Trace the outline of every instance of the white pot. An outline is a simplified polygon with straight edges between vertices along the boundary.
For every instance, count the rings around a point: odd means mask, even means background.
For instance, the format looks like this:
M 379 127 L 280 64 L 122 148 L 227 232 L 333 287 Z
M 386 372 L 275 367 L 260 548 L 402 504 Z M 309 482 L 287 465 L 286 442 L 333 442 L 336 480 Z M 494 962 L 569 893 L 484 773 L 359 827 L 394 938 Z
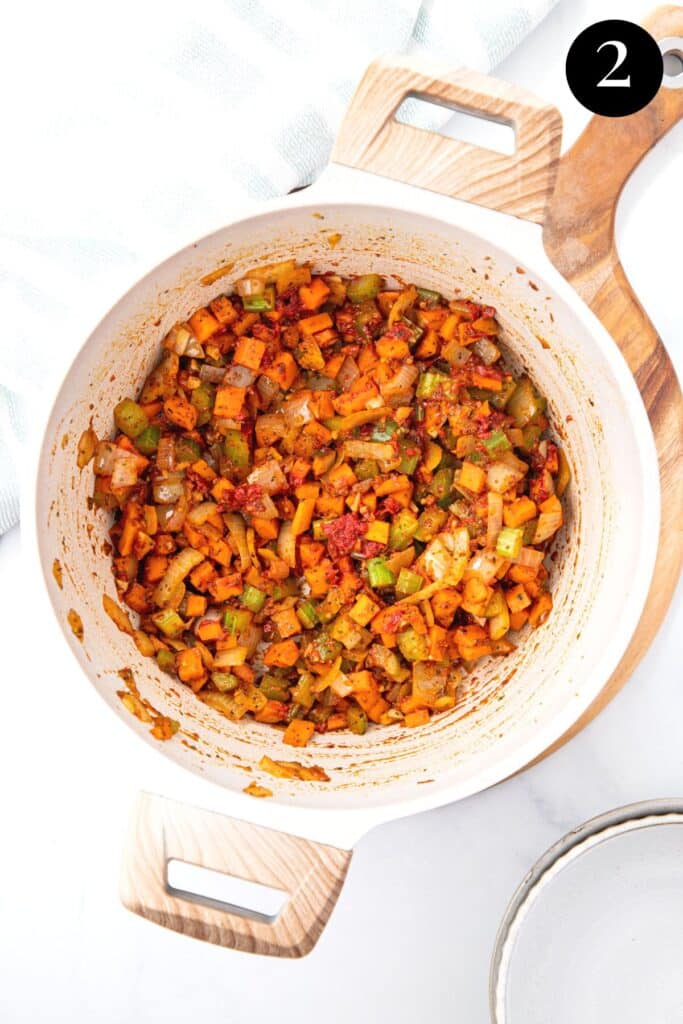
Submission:
M 401 183 L 332 164 L 311 189 L 269 204 L 175 254 L 131 289 L 92 332 L 66 374 L 49 417 L 37 474 L 37 540 L 48 592 L 65 637 L 89 681 L 118 716 L 162 754 L 222 788 L 208 802 L 236 816 L 348 850 L 363 832 L 376 823 L 472 795 L 521 769 L 563 735 L 601 691 L 625 650 L 645 602 L 656 554 L 659 517 L 659 478 L 652 434 L 642 400 L 624 360 L 607 332 L 545 257 L 538 225 Z M 251 721 L 229 722 L 144 658 L 103 612 L 102 594 L 115 595 L 106 543 L 108 516 L 87 510 L 93 483 L 92 468 L 76 469 L 76 442 L 91 421 L 99 438 L 112 435 L 112 408 L 122 397 L 134 395 L 159 354 L 159 341 L 174 323 L 229 289 L 248 267 L 293 256 L 347 274 L 374 271 L 494 305 L 515 356 L 549 400 L 550 417 L 568 455 L 573 477 L 567 496 L 568 522 L 554 547 L 552 586 L 554 609 L 546 625 L 526 635 L 514 655 L 484 662 L 469 676 L 465 695 L 456 708 L 419 728 L 371 728 L 363 737 L 345 733 L 316 737 L 296 759 L 324 767 L 331 779 L 325 784 L 271 779 L 256 769 L 262 755 L 291 760 L 277 730 Z M 118 669 L 131 667 L 142 695 L 158 710 L 181 722 L 181 733 L 161 744 L 120 704 Z M 241 793 L 247 783 L 255 779 L 274 790 L 273 798 L 255 801 Z M 82 644 L 73 636 L 66 621 L 69 608 L 78 610 L 85 630 Z M 282 954 L 304 952 L 311 946 L 303 940 L 265 950 Z M 209 286 L 200 282 L 207 273 L 227 261 L 232 268 Z M 64 564 L 64 590 L 58 588 L 50 571 L 55 556 Z M 213 939 L 236 945 L 241 926 L 231 914 L 229 935 Z M 165 923 L 174 924 L 169 893 Z M 333 249 L 327 239 L 334 232 L 342 237 Z M 152 897 L 135 907 L 144 912 Z

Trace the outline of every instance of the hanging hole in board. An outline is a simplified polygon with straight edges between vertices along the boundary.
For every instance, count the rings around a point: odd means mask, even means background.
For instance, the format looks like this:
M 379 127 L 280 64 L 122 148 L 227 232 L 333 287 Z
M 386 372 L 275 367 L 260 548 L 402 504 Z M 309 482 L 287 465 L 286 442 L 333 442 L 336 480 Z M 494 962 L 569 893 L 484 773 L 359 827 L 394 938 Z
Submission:
M 662 84 L 664 88 L 683 88 L 683 37 L 668 37 L 659 41 L 659 46 L 662 52 L 664 69 Z
M 493 119 L 485 115 L 473 113 L 434 98 L 411 93 L 402 101 L 395 114 L 395 120 L 400 123 L 436 133 L 442 136 L 464 142 L 505 155 L 513 155 L 516 150 L 515 128 L 510 122 Z
M 269 924 L 274 923 L 289 897 L 287 892 L 261 884 L 237 878 L 215 870 L 172 858 L 167 861 L 166 874 L 167 889 L 170 894 L 203 905 Z

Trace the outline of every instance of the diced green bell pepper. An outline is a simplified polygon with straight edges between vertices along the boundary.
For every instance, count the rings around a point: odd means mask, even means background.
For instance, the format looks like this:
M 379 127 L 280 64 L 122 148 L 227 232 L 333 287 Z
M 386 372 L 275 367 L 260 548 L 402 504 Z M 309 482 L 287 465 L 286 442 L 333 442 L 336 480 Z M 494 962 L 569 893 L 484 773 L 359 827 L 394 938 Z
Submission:
M 392 550 L 397 551 L 404 550 L 409 547 L 412 540 L 418 527 L 418 521 L 414 514 L 407 509 L 402 509 L 393 520 L 390 527 L 389 545 Z
M 190 403 L 196 408 L 198 413 L 197 426 L 203 426 L 209 423 L 214 405 L 215 399 L 215 389 L 209 382 L 201 382 L 199 386 L 191 392 Z
M 454 469 L 450 467 L 443 467 L 438 469 L 433 478 L 429 487 L 430 491 L 436 498 L 438 502 L 449 497 L 452 490 L 454 478 Z
M 489 437 L 483 439 L 483 444 L 491 454 L 492 452 L 508 450 L 512 447 L 508 438 L 503 430 L 498 429 L 493 431 Z
M 234 473 L 239 474 L 245 474 L 249 467 L 250 457 L 250 452 L 248 440 L 240 430 L 236 429 L 228 429 L 225 433 L 223 444 L 224 455 Z
M 175 655 L 164 647 L 156 652 L 156 660 L 160 669 L 166 673 L 175 674 Z
M 424 302 L 426 302 L 431 305 L 438 304 L 442 301 L 442 297 L 440 293 L 426 288 L 418 288 L 417 289 L 418 298 Z
M 508 559 L 512 559 L 517 558 L 521 550 L 523 539 L 523 528 L 503 527 L 498 535 L 496 546 L 496 553 L 502 557 Z
M 523 428 L 537 415 L 545 411 L 546 403 L 545 399 L 538 395 L 528 377 L 524 377 L 518 382 L 514 391 L 506 404 L 506 411 L 513 419 L 516 426 Z
M 355 464 L 354 471 L 358 480 L 364 480 L 373 479 L 378 475 L 379 469 L 377 462 L 373 460 L 365 459 Z
M 407 437 L 402 437 L 398 444 L 401 461 L 398 467 L 398 472 L 410 476 L 414 473 L 420 461 L 422 453 L 420 445 L 418 441 Z
M 421 588 L 424 582 L 424 577 L 404 567 L 400 569 L 396 585 L 396 594 L 403 596 L 407 596 L 418 592 Z
M 397 639 L 398 646 L 401 653 L 408 661 L 415 662 L 427 660 L 429 653 L 429 642 L 426 636 L 419 634 L 410 626 L 408 629 L 403 632 L 398 634 Z
M 347 710 L 347 717 L 348 727 L 351 732 L 362 736 L 366 731 L 368 727 L 368 719 L 366 714 L 363 709 L 356 705 L 352 705 Z
M 130 399 L 124 399 L 114 407 L 114 418 L 117 429 L 130 438 L 134 439 L 144 431 L 149 425 L 149 421 L 147 416 L 144 411 L 138 403 Z
M 289 700 L 290 696 L 290 691 L 284 680 L 277 676 L 269 674 L 265 674 L 259 685 L 259 689 L 264 696 L 270 700 L 285 702 Z
M 297 705 L 307 710 L 313 705 L 314 699 L 314 695 L 312 691 L 312 684 L 313 678 L 311 674 L 307 672 L 302 672 L 298 680 L 291 693 L 291 698 L 295 705 Z
M 370 299 L 375 299 L 379 292 L 382 286 L 382 278 L 376 274 L 369 274 L 360 276 L 350 282 L 347 287 L 347 297 L 350 302 L 357 304 Z
M 236 689 L 239 685 L 240 680 L 234 674 L 220 671 L 214 671 L 211 675 L 211 681 L 220 692 L 230 692 Z
M 398 429 L 398 425 L 394 419 L 388 419 L 381 423 L 376 423 L 372 431 L 371 440 L 378 442 L 385 442 L 390 440 L 394 435 Z
M 433 506 L 424 510 L 420 515 L 418 521 L 418 528 L 414 536 L 416 540 L 423 542 L 428 542 L 439 532 L 444 525 L 448 517 L 447 511 L 437 506 Z
M 193 438 L 182 436 L 176 439 L 175 448 L 175 456 L 177 464 L 190 463 L 196 462 L 201 456 L 201 447 Z
M 146 456 L 151 456 L 156 452 L 161 434 L 160 427 L 153 425 L 149 425 L 136 437 L 135 444 L 139 451 Z
M 396 579 L 393 572 L 386 566 L 386 559 L 382 556 L 368 559 L 367 563 L 368 577 L 370 586 L 375 589 L 394 585 Z

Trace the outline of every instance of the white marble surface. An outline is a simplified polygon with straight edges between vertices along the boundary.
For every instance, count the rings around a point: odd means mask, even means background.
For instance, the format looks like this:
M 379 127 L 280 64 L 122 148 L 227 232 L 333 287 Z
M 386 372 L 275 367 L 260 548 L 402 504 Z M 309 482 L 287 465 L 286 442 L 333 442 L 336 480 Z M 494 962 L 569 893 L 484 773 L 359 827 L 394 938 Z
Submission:
M 0 905 L 0 1019 L 6 1022 L 158 1020 L 307 1022 L 450 1021 L 484 1024 L 488 1019 L 487 982 L 489 960 L 499 920 L 515 887 L 538 856 L 570 827 L 608 808 L 645 798 L 683 795 L 683 604 L 680 591 L 652 648 L 624 690 L 600 717 L 568 746 L 524 774 L 464 802 L 386 825 L 369 834 L 357 845 L 348 879 L 331 921 L 313 954 L 302 961 L 280 962 L 224 951 L 165 931 L 124 912 L 117 900 L 117 877 L 123 827 L 134 791 L 142 786 L 174 795 L 182 773 L 141 744 L 122 744 L 122 729 L 60 650 L 40 650 L 40 625 L 30 618 L 30 594 L 21 594 L 21 545 L 16 531 L 0 539 L 0 621 L 2 625 L 2 724 L 0 762 L 3 782 Z M 634 174 L 622 200 L 617 226 L 624 265 L 682 373 L 683 359 L 679 306 L 682 153 L 680 125 Z M 649 5 L 581 0 L 562 4 L 500 70 L 500 76 L 527 86 L 557 103 L 565 114 L 565 146 L 575 138 L 588 116 L 572 99 L 563 78 L 564 53 L 581 26 L 604 17 L 640 17 Z

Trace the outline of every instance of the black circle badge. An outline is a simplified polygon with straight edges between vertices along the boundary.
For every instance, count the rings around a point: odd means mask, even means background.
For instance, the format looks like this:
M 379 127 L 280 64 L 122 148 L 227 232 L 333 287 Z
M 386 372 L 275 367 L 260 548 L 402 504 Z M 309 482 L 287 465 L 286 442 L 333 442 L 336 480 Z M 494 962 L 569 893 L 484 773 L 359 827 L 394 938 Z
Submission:
M 572 93 L 581 104 L 594 113 L 610 117 L 618 117 L 632 114 L 646 106 L 657 93 L 663 79 L 663 58 L 657 42 L 645 29 L 634 23 L 623 20 L 605 20 L 591 25 L 579 34 L 570 47 L 566 62 L 566 77 Z

